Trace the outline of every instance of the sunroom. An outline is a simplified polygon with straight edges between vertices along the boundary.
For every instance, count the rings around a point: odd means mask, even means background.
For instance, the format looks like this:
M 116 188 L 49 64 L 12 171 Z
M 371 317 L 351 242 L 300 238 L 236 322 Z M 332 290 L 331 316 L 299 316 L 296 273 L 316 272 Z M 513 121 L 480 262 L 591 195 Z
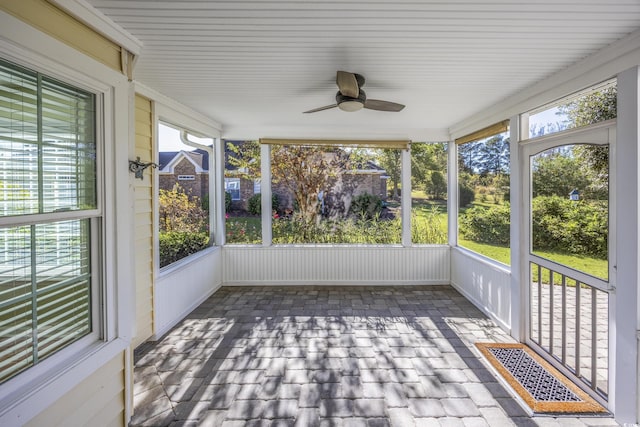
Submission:
M 516 425 L 637 425 L 640 421 L 640 178 L 640 5 L 637 1 L 481 2 L 185 2 L 104 0 L 0 1 L 0 243 L 0 425 Z M 524 364 L 490 361 L 514 347 L 536 364 L 568 379 L 568 395 L 594 403 L 584 412 L 531 405 L 522 380 L 505 366 Z

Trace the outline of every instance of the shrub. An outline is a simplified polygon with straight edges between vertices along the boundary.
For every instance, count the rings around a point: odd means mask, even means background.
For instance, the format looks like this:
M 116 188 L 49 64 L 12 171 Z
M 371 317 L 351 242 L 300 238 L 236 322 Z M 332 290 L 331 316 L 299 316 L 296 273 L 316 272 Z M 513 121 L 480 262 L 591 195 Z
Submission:
M 206 193 L 201 197 L 201 208 L 208 214 L 210 210 L 210 202 L 209 195 L 210 194 Z
M 432 171 L 429 179 L 427 180 L 425 188 L 427 193 L 431 195 L 433 199 L 442 199 L 447 192 L 447 183 L 446 179 L 442 173 L 438 171 Z
M 253 215 L 261 215 L 261 193 L 257 193 L 250 197 L 248 201 L 248 206 L 247 208 L 249 213 Z M 279 210 L 279 198 L 277 194 L 272 194 L 272 210 L 277 211 Z
M 608 209 L 607 202 L 601 201 L 572 201 L 556 196 L 542 196 L 533 198 L 532 207 L 533 247 L 538 250 L 548 250 L 566 253 L 588 255 L 603 259 L 608 256 Z
M 459 207 L 466 207 L 474 201 L 475 197 L 473 188 L 465 184 L 460 183 L 459 188 Z
M 227 192 L 225 192 L 225 212 L 229 212 L 231 209 L 232 202 L 232 198 L 231 193 Z
M 194 232 L 168 231 L 159 233 L 159 247 L 160 267 L 163 267 L 179 260 L 208 247 L 209 243 L 209 236 L 207 232 L 193 233 Z
M 161 232 L 169 231 L 192 232 L 202 232 L 208 230 L 208 213 L 204 210 L 198 197 L 189 197 L 177 183 L 172 190 L 159 189 L 159 227 Z
M 378 217 L 382 210 L 383 205 L 380 197 L 367 193 L 363 193 L 353 198 L 350 209 L 351 213 L 360 218 L 371 220 Z
M 607 202 L 599 201 L 580 201 L 576 202 L 556 196 L 540 196 L 534 198 L 532 202 L 532 210 L 533 248 L 537 250 L 554 251 L 562 253 L 591 256 L 602 259 L 606 259 L 608 252 L 608 211 Z M 493 206 L 489 208 L 475 207 L 468 209 L 460 218 L 460 232 L 467 239 L 482 243 L 505 245 L 509 243 L 509 204 L 498 206 Z
M 510 241 L 510 206 L 508 204 L 486 208 L 477 206 L 469 209 L 460 216 L 460 232 L 465 238 L 476 242 L 501 245 L 508 245 Z
M 251 196 L 248 200 L 248 204 L 247 208 L 249 213 L 253 215 L 260 215 L 261 213 L 261 195 L 262 194 L 258 193 Z

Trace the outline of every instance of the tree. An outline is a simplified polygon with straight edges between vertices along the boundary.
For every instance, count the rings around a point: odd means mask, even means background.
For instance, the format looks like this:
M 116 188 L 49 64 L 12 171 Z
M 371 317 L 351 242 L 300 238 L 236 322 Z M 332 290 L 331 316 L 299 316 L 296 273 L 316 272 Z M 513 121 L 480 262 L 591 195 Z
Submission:
M 332 182 L 348 169 L 350 164 L 349 155 L 343 150 L 336 148 L 328 150 L 317 146 L 302 146 L 285 145 L 272 147 L 271 171 L 273 182 L 281 184 L 293 194 L 298 208 L 296 214 L 300 220 L 306 224 L 318 223 L 320 219 L 319 210 L 319 200 L 318 196 L 321 191 L 326 192 Z
M 401 178 L 401 151 L 398 149 L 381 149 L 377 157 L 377 160 L 380 165 L 386 172 L 389 177 L 389 182 L 390 180 L 393 189 L 392 198 L 397 199 L 399 198 L 399 186 Z
M 591 93 L 565 104 L 559 106 L 559 111 L 567 116 L 569 120 L 569 128 L 584 126 L 615 118 L 617 117 L 617 86 L 610 86 L 605 88 Z M 584 159 L 588 166 L 592 168 L 596 173 L 604 177 L 608 177 L 609 155 L 608 147 L 604 146 L 587 145 L 576 148 L 576 154 Z
M 446 196 L 447 188 L 447 182 L 442 173 L 438 171 L 432 171 L 429 179 L 426 184 L 425 188 L 427 193 L 431 195 L 433 199 L 442 199 L 445 194 Z
M 226 144 L 225 157 L 226 163 L 234 168 L 241 177 L 248 179 L 253 179 L 261 176 L 261 156 L 260 145 L 258 141 L 241 141 L 235 142 L 227 141 Z
M 424 188 L 427 193 L 431 192 L 425 187 L 432 186 L 431 177 L 432 173 L 437 172 L 442 176 L 446 175 L 447 165 L 447 147 L 445 143 L 413 143 L 411 146 L 411 170 L 412 188 L 420 189 Z
M 474 174 L 479 174 L 485 176 L 491 174 L 508 174 L 510 162 L 509 139 L 502 134 L 498 134 L 488 138 L 462 144 L 458 146 L 458 156 L 459 170 L 462 172 L 468 172 Z
M 583 166 L 581 161 L 574 156 L 572 152 L 556 151 L 549 154 L 541 154 L 536 156 L 532 169 L 533 197 L 544 196 L 554 196 L 567 197 L 572 190 L 577 189 L 583 194 L 591 182 L 588 172 Z
M 509 138 L 501 134 L 492 137 L 484 142 L 480 150 L 480 157 L 479 161 L 480 167 L 480 174 L 485 175 L 490 174 L 494 175 L 509 174 L 510 155 L 509 146 Z

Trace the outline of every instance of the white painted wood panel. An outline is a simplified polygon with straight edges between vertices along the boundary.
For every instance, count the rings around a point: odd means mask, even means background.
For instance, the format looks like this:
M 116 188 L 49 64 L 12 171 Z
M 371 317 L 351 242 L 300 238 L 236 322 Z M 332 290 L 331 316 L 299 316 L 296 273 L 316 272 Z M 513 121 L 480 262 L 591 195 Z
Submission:
M 510 304 L 511 292 L 510 287 L 511 275 L 508 269 L 489 262 L 470 252 L 453 247 L 451 251 L 451 284 L 461 293 L 506 331 L 510 331 Z
M 223 249 L 224 285 L 252 284 L 256 285 L 321 284 L 378 285 L 426 284 L 449 284 L 449 246 L 404 247 L 326 246 L 275 246 L 269 247 L 225 246 Z
M 222 283 L 222 252 L 219 246 L 202 251 L 174 264 L 167 269 L 160 272 L 155 282 L 154 303 L 155 307 L 154 314 L 154 321 L 155 327 L 154 339 L 158 339 L 218 289 Z

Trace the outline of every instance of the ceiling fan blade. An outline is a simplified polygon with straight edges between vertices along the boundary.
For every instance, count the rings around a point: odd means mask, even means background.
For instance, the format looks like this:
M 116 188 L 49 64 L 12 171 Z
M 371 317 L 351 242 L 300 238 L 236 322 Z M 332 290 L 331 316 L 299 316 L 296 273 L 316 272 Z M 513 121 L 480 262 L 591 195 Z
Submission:
M 359 88 L 357 80 L 355 74 L 343 71 L 337 71 L 336 83 L 338 86 L 340 93 L 345 96 L 353 98 L 358 98 L 359 94 Z
M 331 104 L 333 105 L 329 105 L 317 108 L 303 112 L 304 113 L 312 113 L 321 111 L 337 107 L 339 105 L 335 104 Z
M 398 112 L 405 108 L 405 105 L 387 101 L 372 99 L 367 99 L 364 104 L 364 108 L 369 109 L 381 111 L 394 112 Z

